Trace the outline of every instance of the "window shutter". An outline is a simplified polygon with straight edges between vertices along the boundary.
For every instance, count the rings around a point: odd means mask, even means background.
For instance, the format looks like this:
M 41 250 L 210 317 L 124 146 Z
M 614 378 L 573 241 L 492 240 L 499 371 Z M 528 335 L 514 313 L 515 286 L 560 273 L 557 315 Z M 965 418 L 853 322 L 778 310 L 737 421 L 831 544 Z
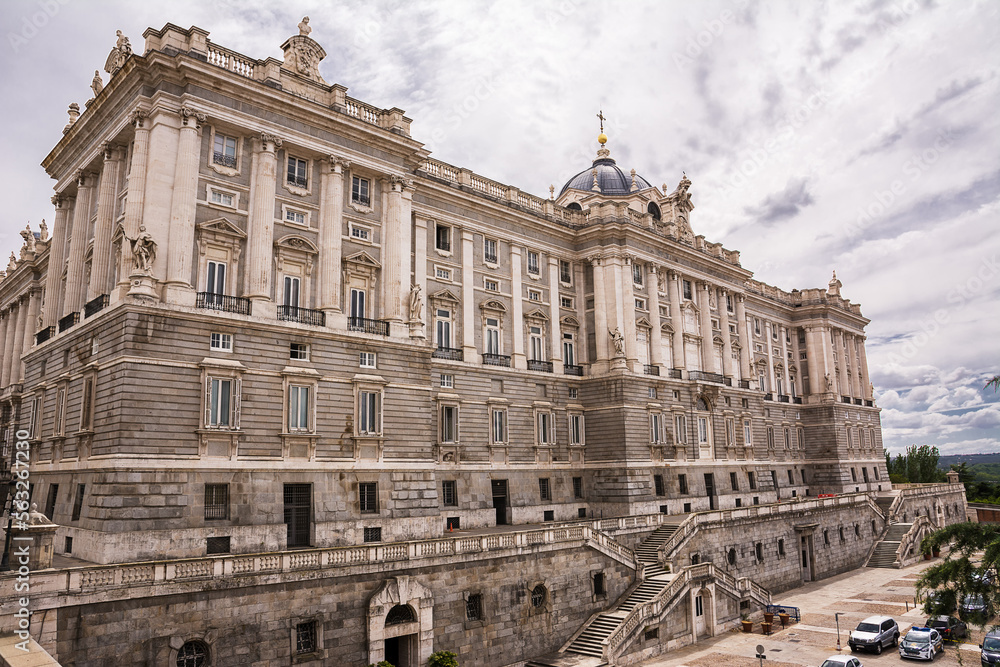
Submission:
M 205 394 L 205 403 L 204 426 L 207 427 L 211 426 L 211 393 L 212 377 L 206 377 Z
M 237 431 L 240 427 L 241 403 L 241 379 L 237 378 L 233 382 L 234 389 L 232 399 L 233 413 L 232 428 Z

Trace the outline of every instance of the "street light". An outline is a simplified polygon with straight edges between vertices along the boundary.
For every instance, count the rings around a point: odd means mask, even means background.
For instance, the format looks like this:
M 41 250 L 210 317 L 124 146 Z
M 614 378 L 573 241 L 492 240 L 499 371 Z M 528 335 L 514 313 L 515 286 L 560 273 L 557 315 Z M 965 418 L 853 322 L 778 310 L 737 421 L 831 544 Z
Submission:
M 840 611 L 835 614 L 835 619 L 837 626 L 837 645 L 836 650 L 841 651 L 840 631 L 839 626 L 839 619 Z

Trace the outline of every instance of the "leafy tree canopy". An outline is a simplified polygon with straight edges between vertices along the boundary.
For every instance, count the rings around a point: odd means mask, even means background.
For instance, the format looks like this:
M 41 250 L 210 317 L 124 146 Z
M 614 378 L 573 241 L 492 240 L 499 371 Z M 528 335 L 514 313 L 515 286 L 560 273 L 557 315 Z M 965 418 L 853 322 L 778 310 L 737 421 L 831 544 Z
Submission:
M 924 611 L 930 615 L 953 613 L 956 604 L 969 594 L 982 595 L 994 611 L 1000 609 L 1000 549 L 1000 526 L 996 525 L 966 522 L 947 526 L 927 536 L 921 543 L 922 553 L 930 553 L 951 543 L 951 549 L 942 562 L 932 566 L 923 572 L 917 583 L 917 593 L 926 594 L 934 591 L 936 595 L 927 596 Z M 987 619 L 981 619 L 979 624 L 984 625 Z M 982 552 L 982 558 L 977 560 L 977 555 Z

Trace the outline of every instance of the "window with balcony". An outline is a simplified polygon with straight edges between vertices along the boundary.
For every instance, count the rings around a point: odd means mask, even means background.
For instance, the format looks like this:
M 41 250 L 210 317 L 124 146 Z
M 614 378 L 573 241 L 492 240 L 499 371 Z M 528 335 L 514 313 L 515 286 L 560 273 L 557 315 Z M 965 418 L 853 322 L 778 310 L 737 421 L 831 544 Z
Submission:
M 574 366 L 576 365 L 575 349 L 575 338 L 573 333 L 569 332 L 565 332 L 562 334 L 563 356 L 563 362 L 565 365 Z
M 494 239 L 484 238 L 483 255 L 484 262 L 488 264 L 498 264 L 498 242 Z
M 499 318 L 486 318 L 485 322 L 484 339 L 484 353 L 492 355 L 501 355 L 500 330 Z
M 566 285 L 572 285 L 572 265 L 569 261 L 563 260 L 559 260 L 559 276 L 560 282 Z
M 288 403 L 287 408 L 289 432 L 311 432 L 311 386 L 291 385 L 288 388 Z
M 539 254 L 533 251 L 527 251 L 527 270 L 529 274 L 537 276 L 540 273 Z
M 570 444 L 584 444 L 584 415 L 580 414 L 571 413 L 568 418 L 569 420 L 569 432 Z
M 237 169 L 237 139 L 232 137 L 216 133 L 214 137 L 213 148 L 213 156 L 212 163 L 232 169 Z
M 506 409 L 496 408 L 491 409 L 491 442 L 494 444 L 503 444 L 507 442 L 507 413 Z
M 299 277 L 289 276 L 285 276 L 283 280 L 283 305 L 292 308 L 298 308 L 299 304 L 299 298 L 301 281 Z
M 287 161 L 286 183 L 290 185 L 301 188 L 308 188 L 308 163 L 306 160 L 292 156 L 288 156 Z
M 529 326 L 529 360 L 534 361 L 544 361 L 544 348 L 543 335 L 541 327 L 535 326 Z
M 435 246 L 436 250 L 447 253 L 451 252 L 451 226 L 436 223 L 435 228 Z
M 436 309 L 435 314 L 435 332 L 437 347 L 440 349 L 448 349 L 452 348 L 452 314 L 450 310 L 446 309 Z
M 352 177 L 352 187 L 351 202 L 368 208 L 371 204 L 370 191 L 370 180 L 356 176 Z

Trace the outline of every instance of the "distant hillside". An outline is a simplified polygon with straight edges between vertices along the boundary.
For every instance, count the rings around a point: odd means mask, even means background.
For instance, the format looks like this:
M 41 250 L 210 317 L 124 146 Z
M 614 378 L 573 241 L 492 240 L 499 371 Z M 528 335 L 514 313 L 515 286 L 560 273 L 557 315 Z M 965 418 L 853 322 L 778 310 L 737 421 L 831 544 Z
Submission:
M 976 464 L 1000 463 L 1000 452 L 996 453 L 971 454 L 955 455 L 944 455 L 940 456 L 938 467 L 947 471 L 952 464 L 957 464 L 965 461 L 969 466 Z

